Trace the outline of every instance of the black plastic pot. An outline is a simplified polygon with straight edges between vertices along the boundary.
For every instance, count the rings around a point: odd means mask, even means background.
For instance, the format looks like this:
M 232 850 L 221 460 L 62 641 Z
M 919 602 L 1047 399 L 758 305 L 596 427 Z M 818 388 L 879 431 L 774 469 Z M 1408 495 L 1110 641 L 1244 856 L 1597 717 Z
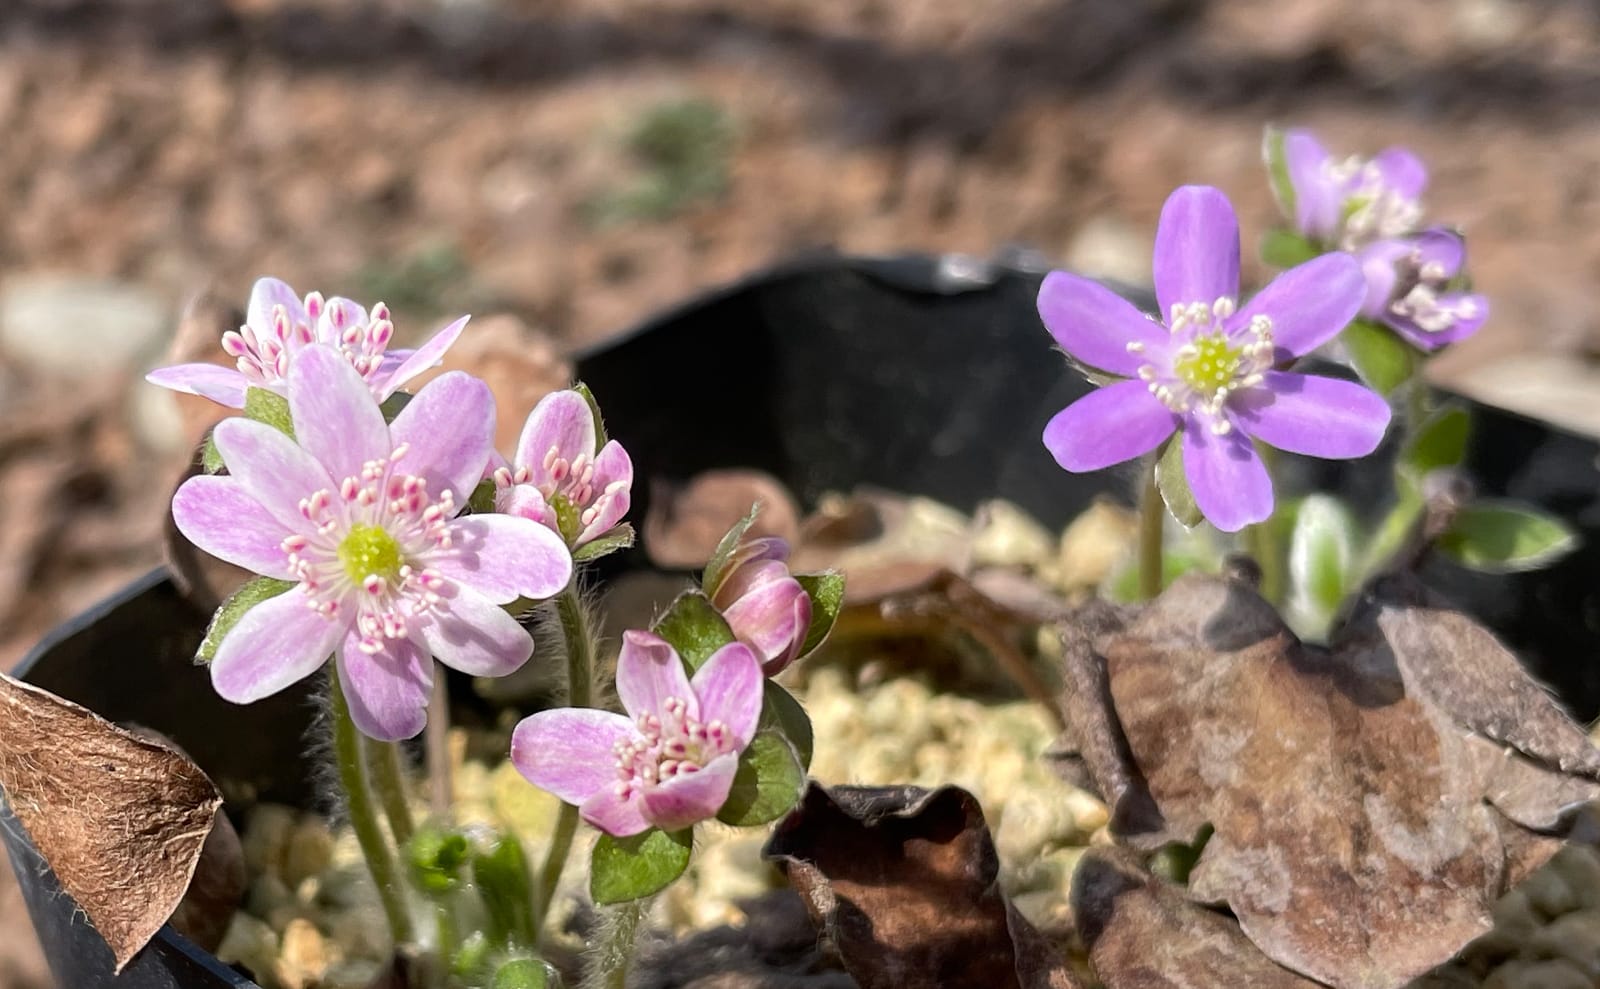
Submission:
M 1125 490 L 1129 477 L 1112 473 L 1076 476 L 1060 472 L 1038 442 L 1045 419 L 1087 389 L 1051 352 L 1032 305 L 1043 268 L 948 258 L 849 259 L 829 256 L 790 264 L 674 309 L 580 359 L 579 374 L 603 400 L 611 433 L 627 445 L 637 466 L 636 519 L 645 514 L 650 478 L 682 479 L 718 466 L 753 466 L 772 472 L 809 503 L 824 491 L 869 484 L 932 496 L 965 510 L 992 496 L 1010 498 L 1051 526 L 1063 525 L 1098 494 Z M 173 736 L 228 792 L 293 803 L 308 801 L 302 742 L 311 712 L 304 686 L 245 709 L 222 702 L 190 660 L 206 622 L 158 571 L 58 630 L 29 654 L 20 675 L 115 720 L 145 724 Z M 1583 719 L 1600 705 L 1600 524 L 1600 450 L 1595 443 L 1498 410 L 1476 407 L 1477 429 L 1470 465 L 1483 491 L 1529 499 L 1557 511 L 1584 530 L 1585 546 L 1553 570 L 1491 578 L 1433 562 L 1428 578 L 1506 637 Z M 1 829 L 58 981 L 71 989 L 105 986 L 198 989 L 253 985 L 166 928 L 120 979 L 112 979 L 109 951 L 45 870 L 14 819 Z M 1296 469 L 1366 504 L 1375 501 L 1388 482 L 1374 464 L 1307 464 Z M 638 552 L 608 561 L 611 572 L 643 564 Z

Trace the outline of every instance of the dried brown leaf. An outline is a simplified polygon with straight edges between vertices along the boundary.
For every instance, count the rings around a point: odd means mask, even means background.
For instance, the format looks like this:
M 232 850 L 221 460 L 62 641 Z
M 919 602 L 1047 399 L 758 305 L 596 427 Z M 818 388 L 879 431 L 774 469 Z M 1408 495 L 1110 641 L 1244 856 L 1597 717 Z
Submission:
M 111 948 L 119 972 L 172 915 L 187 890 L 221 803 L 220 794 L 198 767 L 166 745 L 118 728 L 85 709 L 0 673 L 0 789 L 68 894 L 80 905 Z
M 1008 904 L 998 886 L 998 860 L 980 808 L 973 796 L 954 786 L 930 791 L 915 787 L 838 787 L 825 790 L 813 783 L 799 806 L 777 828 L 764 853 L 779 864 L 805 901 L 814 922 L 863 989 L 917 989 L 950 986 L 982 986 L 991 989 L 1067 989 L 1076 985 L 1059 953 Z
M 790 492 L 775 478 L 758 470 L 724 469 L 704 472 L 677 489 L 659 481 L 654 487 L 641 535 L 644 546 L 654 564 L 665 569 L 693 569 L 705 566 L 725 533 L 749 513 L 753 504 L 761 507 L 749 532 L 750 536 L 779 536 L 794 544 L 799 536 L 799 508 Z

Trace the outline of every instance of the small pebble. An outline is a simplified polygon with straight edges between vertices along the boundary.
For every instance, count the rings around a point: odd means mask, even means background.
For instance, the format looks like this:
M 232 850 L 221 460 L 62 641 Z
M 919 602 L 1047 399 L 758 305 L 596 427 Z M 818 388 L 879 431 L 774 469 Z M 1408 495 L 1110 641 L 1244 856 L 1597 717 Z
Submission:
M 289 836 L 284 856 L 283 878 L 289 887 L 297 887 L 307 879 L 318 876 L 331 866 L 333 854 L 334 838 L 325 819 L 309 814 L 297 824 Z

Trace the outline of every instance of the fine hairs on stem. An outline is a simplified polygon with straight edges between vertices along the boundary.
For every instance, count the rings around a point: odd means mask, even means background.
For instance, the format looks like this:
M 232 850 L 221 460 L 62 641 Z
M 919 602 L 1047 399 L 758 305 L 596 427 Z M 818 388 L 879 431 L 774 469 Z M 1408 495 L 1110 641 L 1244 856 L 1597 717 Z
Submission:
M 646 897 L 596 911 L 595 932 L 585 959 L 585 973 L 580 989 L 624 989 L 632 961 L 640 926 L 654 897 Z
M 429 802 L 432 813 L 439 820 L 448 820 L 453 794 L 451 758 L 449 749 L 450 707 L 448 687 L 448 669 L 435 661 L 433 683 L 429 699 L 427 723 L 424 730 Z
M 1166 508 L 1156 480 L 1157 458 L 1153 454 L 1141 470 L 1142 480 L 1139 497 L 1138 558 L 1139 594 L 1141 600 L 1151 600 L 1160 594 L 1163 583 L 1163 545 Z

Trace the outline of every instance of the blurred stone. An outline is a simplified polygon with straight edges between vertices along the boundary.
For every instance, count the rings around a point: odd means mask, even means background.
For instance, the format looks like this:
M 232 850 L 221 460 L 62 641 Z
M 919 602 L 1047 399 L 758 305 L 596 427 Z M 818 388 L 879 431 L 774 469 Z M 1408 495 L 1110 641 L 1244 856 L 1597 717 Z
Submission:
M 1472 368 L 1454 376 L 1451 384 L 1473 398 L 1600 439 L 1600 373 L 1600 367 L 1572 356 L 1554 353 L 1531 352 L 1507 357 L 1497 362 Z
M 1149 284 L 1151 276 L 1150 260 L 1153 242 L 1150 233 L 1144 233 L 1122 218 L 1102 213 L 1091 218 L 1078 227 L 1066 249 L 1064 261 L 1068 269 L 1086 276 L 1111 280 L 1134 286 Z
M 135 366 L 158 349 L 169 327 L 169 308 L 161 298 L 141 287 L 125 283 L 55 274 L 20 274 L 9 277 L 0 288 L 0 348 L 24 365 L 45 374 L 81 379 Z
M 473 319 L 454 346 L 448 351 L 439 370 L 411 382 L 406 389 L 414 393 L 428 380 L 450 370 L 463 370 L 484 380 L 494 393 L 497 411 L 496 449 L 508 456 L 512 455 L 528 414 L 544 395 L 571 385 L 573 371 L 571 365 L 560 353 L 548 335 L 534 331 L 516 317 L 509 315 L 494 315 Z M 597 396 L 603 408 L 604 396 Z
M 1549 960 L 1533 962 L 1518 961 L 1509 963 L 1492 972 L 1483 983 L 1483 989 L 1593 989 L 1594 982 L 1571 963 L 1563 960 Z

